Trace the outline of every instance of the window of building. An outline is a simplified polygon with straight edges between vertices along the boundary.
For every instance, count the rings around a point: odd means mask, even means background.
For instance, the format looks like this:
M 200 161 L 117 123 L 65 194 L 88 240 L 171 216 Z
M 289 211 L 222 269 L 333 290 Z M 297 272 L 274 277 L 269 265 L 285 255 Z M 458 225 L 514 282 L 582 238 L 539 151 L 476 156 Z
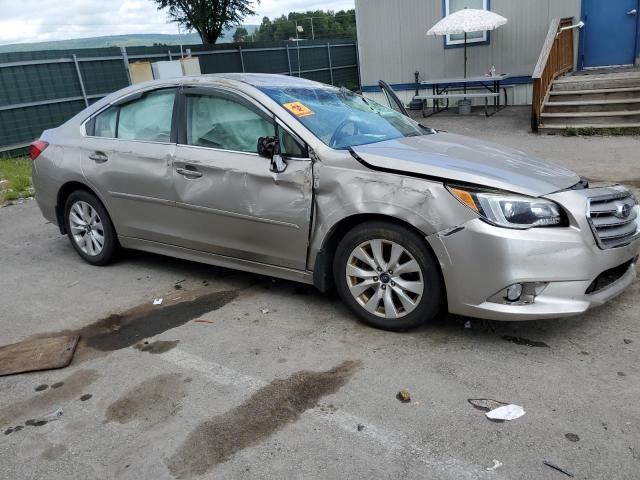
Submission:
M 465 8 L 483 10 L 490 10 L 490 0 L 444 0 L 444 16 L 454 13 Z M 467 45 L 488 44 L 490 39 L 489 32 L 477 32 L 467 33 Z M 446 47 L 462 47 L 464 44 L 464 34 L 454 34 L 452 35 L 446 35 L 444 40 Z

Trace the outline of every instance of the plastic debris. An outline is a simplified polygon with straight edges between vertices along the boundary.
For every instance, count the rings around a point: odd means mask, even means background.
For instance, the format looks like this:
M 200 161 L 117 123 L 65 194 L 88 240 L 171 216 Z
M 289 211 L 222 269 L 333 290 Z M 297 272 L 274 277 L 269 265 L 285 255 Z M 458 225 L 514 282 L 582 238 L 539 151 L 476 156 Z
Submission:
M 633 343 L 633 340 L 626 338 L 623 340 L 625 344 L 629 344 Z
M 543 464 L 562 473 L 569 477 L 574 477 L 574 475 L 568 471 L 552 463 L 545 460 L 544 459 Z
M 566 439 L 572 442 L 578 442 L 580 439 L 578 435 L 574 433 L 568 433 L 564 435 Z
M 62 417 L 64 411 L 60 408 L 41 417 L 27 421 L 25 425 L 32 426 L 42 426 L 50 422 L 55 421 Z
M 269 309 L 265 308 L 261 310 L 261 313 L 263 314 L 267 314 L 271 311 Z
M 153 305 L 161 305 L 163 301 L 163 298 L 157 298 L 153 301 Z
M 526 413 L 523 407 L 513 404 L 509 404 L 492 410 L 486 413 L 487 418 L 492 420 L 505 421 L 513 420 L 521 417 Z
M 365 428 L 366 427 L 362 424 L 358 424 L 357 427 L 357 431 L 359 431 L 359 432 L 364 430 Z
M 464 328 L 467 329 L 471 329 L 471 321 L 467 320 L 464 325 Z
M 489 471 L 494 471 L 503 466 L 503 463 L 497 460 L 498 459 L 494 459 L 492 460 L 493 464 L 491 467 L 487 467 L 486 470 Z
M 396 396 L 397 399 L 404 403 L 408 403 L 411 402 L 411 398 L 410 393 L 408 390 L 400 390 Z

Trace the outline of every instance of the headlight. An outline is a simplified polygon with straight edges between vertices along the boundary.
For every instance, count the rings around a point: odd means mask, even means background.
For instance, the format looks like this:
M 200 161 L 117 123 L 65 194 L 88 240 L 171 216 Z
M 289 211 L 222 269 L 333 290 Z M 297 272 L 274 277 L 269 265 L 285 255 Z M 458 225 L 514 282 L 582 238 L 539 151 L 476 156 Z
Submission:
M 518 195 L 505 192 L 478 190 L 453 186 L 447 186 L 448 190 L 462 203 L 480 215 L 485 221 L 498 226 L 517 229 L 526 229 L 534 227 L 555 227 L 568 226 L 568 221 L 565 213 L 559 205 L 549 200 Z

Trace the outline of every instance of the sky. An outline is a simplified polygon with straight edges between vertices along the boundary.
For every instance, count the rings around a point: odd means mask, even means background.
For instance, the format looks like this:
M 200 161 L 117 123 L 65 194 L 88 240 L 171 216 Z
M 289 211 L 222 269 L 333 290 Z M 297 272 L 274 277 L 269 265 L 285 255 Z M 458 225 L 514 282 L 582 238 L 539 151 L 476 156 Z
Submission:
M 97 36 L 139 33 L 157 33 L 178 34 L 177 24 L 167 22 L 167 15 L 165 11 L 158 11 L 153 0 L 0 0 L 0 44 L 47 41 Z M 264 16 L 272 18 L 293 11 L 322 10 L 338 10 L 354 8 L 354 0 L 262 0 L 259 5 L 255 5 L 257 16 L 245 18 L 244 24 L 259 24 Z

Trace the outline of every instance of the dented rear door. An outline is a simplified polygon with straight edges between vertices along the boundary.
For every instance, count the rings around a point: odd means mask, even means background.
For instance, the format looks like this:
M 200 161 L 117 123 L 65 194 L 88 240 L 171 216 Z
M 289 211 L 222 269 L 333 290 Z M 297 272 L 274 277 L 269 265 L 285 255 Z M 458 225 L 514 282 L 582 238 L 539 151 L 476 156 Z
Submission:
M 173 164 L 174 183 L 178 210 L 176 217 L 181 233 L 181 247 L 278 266 L 304 270 L 307 254 L 312 196 L 312 162 L 307 158 L 287 158 L 287 170 L 282 173 L 271 173 L 269 160 L 254 153 L 259 136 L 274 135 L 276 130 L 273 120 L 246 98 L 225 92 L 195 90 L 186 92 L 183 99 L 185 122 Z

